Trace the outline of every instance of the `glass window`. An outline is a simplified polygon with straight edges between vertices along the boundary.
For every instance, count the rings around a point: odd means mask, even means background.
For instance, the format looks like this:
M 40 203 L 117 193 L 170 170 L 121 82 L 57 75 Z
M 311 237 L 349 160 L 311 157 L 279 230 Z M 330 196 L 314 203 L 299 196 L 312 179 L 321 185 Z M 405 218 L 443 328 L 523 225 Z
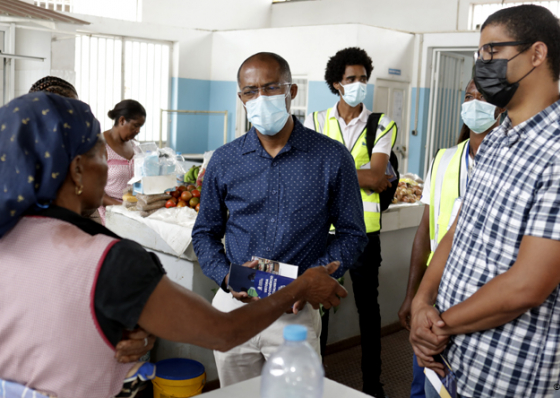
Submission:
M 471 11 L 469 21 L 469 26 L 471 30 L 479 30 L 481 26 L 488 17 L 495 12 L 501 9 L 526 4 L 534 4 L 542 6 L 549 9 L 556 17 L 560 17 L 560 1 L 516 1 L 518 2 L 497 3 L 475 4 L 471 4 Z
M 113 122 L 108 118 L 107 113 L 116 104 L 124 99 L 133 99 L 138 101 L 145 107 L 147 114 L 146 123 L 137 137 L 138 141 L 159 141 L 161 121 L 160 116 L 160 109 L 168 109 L 169 101 L 171 44 L 166 42 L 147 41 L 139 39 L 120 37 L 80 35 L 76 39 L 76 88 L 81 99 L 92 107 L 93 112 L 99 120 L 103 131 L 107 130 L 111 127 Z M 163 143 L 167 141 L 168 123 L 163 123 L 162 138 Z
M 118 19 L 141 22 L 141 0 L 119 0 L 117 1 L 111 0 L 35 0 L 33 5 L 58 12 L 66 12 Z

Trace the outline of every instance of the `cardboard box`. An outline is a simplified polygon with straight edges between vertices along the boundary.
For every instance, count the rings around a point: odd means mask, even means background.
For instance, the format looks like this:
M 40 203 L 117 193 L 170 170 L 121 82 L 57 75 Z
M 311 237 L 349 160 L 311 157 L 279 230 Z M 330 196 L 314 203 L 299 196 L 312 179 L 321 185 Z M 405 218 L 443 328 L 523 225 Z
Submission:
M 127 183 L 134 186 L 134 193 L 147 194 L 147 195 L 156 194 L 163 194 L 165 190 L 172 189 L 176 186 L 176 177 L 173 173 L 168 175 L 158 176 L 147 176 L 138 178 L 136 177 L 132 179 Z

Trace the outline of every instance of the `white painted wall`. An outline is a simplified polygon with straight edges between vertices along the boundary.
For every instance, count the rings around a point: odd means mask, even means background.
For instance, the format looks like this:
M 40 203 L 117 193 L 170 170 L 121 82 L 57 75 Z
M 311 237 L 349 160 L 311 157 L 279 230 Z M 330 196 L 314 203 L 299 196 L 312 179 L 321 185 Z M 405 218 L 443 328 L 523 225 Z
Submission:
M 394 0 L 390 1 L 374 0 L 322 0 L 320 1 L 301 1 L 275 4 L 272 6 L 271 27 L 347 23 L 357 23 L 411 32 L 448 31 L 467 28 L 468 12 L 470 0 Z M 466 9 L 467 13 L 461 12 L 458 19 L 457 14 L 458 4 L 461 10 Z
M 32 84 L 44 76 L 49 75 L 51 68 L 51 38 L 52 34 L 49 32 L 21 29 L 16 29 L 15 38 L 15 53 L 19 55 L 42 57 L 46 58 L 44 62 L 21 60 L 15 60 L 15 79 L 14 94 L 16 98 L 28 92 Z
M 271 27 L 335 24 L 340 23 L 357 23 L 417 33 L 429 32 L 464 31 L 469 29 L 470 15 L 473 3 L 502 3 L 502 0 L 394 0 L 390 1 L 374 0 L 329 0 L 313 1 L 309 0 L 272 4 Z
M 147 22 L 133 22 L 107 18 L 97 17 L 86 15 L 72 14 L 77 18 L 90 22 L 90 25 L 78 26 L 60 24 L 59 30 L 70 32 L 80 31 L 82 33 L 98 34 L 133 37 L 142 39 L 166 41 L 174 44 L 174 52 L 179 55 L 174 57 L 171 76 L 198 79 L 210 79 L 210 70 L 212 39 L 212 32 L 181 27 L 177 27 Z M 167 10 L 168 14 L 173 14 L 173 10 Z
M 74 36 L 64 35 L 54 35 L 51 45 L 51 50 L 52 58 L 50 75 L 59 77 L 75 85 L 76 78 L 75 63 L 75 45 L 76 41 Z
M 421 87 L 430 87 L 431 70 L 432 66 L 433 50 L 435 48 L 441 49 L 446 48 L 452 48 L 459 52 L 461 49 L 474 51 L 479 45 L 480 34 L 477 32 L 456 32 L 454 33 L 431 33 L 423 35 L 421 71 Z
M 410 79 L 412 72 L 413 48 L 413 35 L 374 27 L 351 24 L 340 25 L 293 27 L 220 32 L 215 32 L 213 39 L 211 80 L 236 80 L 237 71 L 242 62 L 251 55 L 261 51 L 275 52 L 284 57 L 290 65 L 292 74 L 307 76 L 309 80 L 320 81 L 324 80 L 324 70 L 329 58 L 342 48 L 353 46 L 363 47 L 372 57 L 375 66 L 370 83 L 374 83 L 376 78 L 392 78 L 388 73 L 388 68 L 399 68 L 403 70 L 402 80 Z
M 373 61 L 374 69 L 370 83 L 374 85 L 377 78 L 407 82 L 411 82 L 413 75 L 414 43 L 414 35 L 412 34 L 368 26 L 358 25 L 358 29 L 357 46 L 364 49 L 370 56 Z M 389 74 L 389 68 L 401 69 L 401 75 L 397 76 Z
M 196 29 L 221 30 L 261 28 L 270 26 L 271 0 L 214 0 L 210 1 L 190 0 L 142 0 L 142 6 L 143 22 L 162 25 Z

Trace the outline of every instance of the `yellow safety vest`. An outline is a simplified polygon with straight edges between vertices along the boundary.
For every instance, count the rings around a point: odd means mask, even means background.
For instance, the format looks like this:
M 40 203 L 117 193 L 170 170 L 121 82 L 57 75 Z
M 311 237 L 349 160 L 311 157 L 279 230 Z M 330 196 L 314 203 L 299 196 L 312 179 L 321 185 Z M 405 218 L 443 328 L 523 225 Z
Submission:
M 462 197 L 465 193 L 467 184 L 468 170 L 461 172 L 463 163 L 467 154 L 469 139 L 449 149 L 442 149 L 437 153 L 432 166 L 431 176 L 430 197 L 430 240 L 431 252 L 427 263 L 428 266 L 439 243 L 448 230 L 454 220 L 451 220 L 454 205 L 457 199 Z
M 381 227 L 380 204 L 379 194 L 368 190 L 361 189 L 361 194 L 364 210 L 364 219 L 367 233 L 380 231 Z M 332 114 L 333 107 L 323 111 L 313 113 L 315 128 L 316 131 L 324 134 L 340 143 L 344 144 L 344 140 L 338 120 Z M 364 129 L 351 150 L 351 154 L 354 159 L 357 171 L 365 164 L 371 162 L 370 155 L 367 150 L 367 144 L 366 140 L 367 128 Z M 394 146 L 397 136 L 397 130 L 395 122 L 382 114 L 379 120 L 378 127 L 378 131 L 382 130 L 381 134 L 377 134 L 374 145 L 384 136 L 392 131 L 392 146 Z

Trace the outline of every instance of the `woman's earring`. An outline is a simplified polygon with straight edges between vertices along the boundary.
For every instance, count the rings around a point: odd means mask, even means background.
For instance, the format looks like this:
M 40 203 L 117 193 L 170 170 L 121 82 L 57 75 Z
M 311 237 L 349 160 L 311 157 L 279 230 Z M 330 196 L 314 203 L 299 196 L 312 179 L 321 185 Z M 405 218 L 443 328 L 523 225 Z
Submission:
M 83 185 L 77 186 L 76 184 L 75 189 L 75 191 L 76 195 L 80 196 L 82 194 L 83 190 Z

